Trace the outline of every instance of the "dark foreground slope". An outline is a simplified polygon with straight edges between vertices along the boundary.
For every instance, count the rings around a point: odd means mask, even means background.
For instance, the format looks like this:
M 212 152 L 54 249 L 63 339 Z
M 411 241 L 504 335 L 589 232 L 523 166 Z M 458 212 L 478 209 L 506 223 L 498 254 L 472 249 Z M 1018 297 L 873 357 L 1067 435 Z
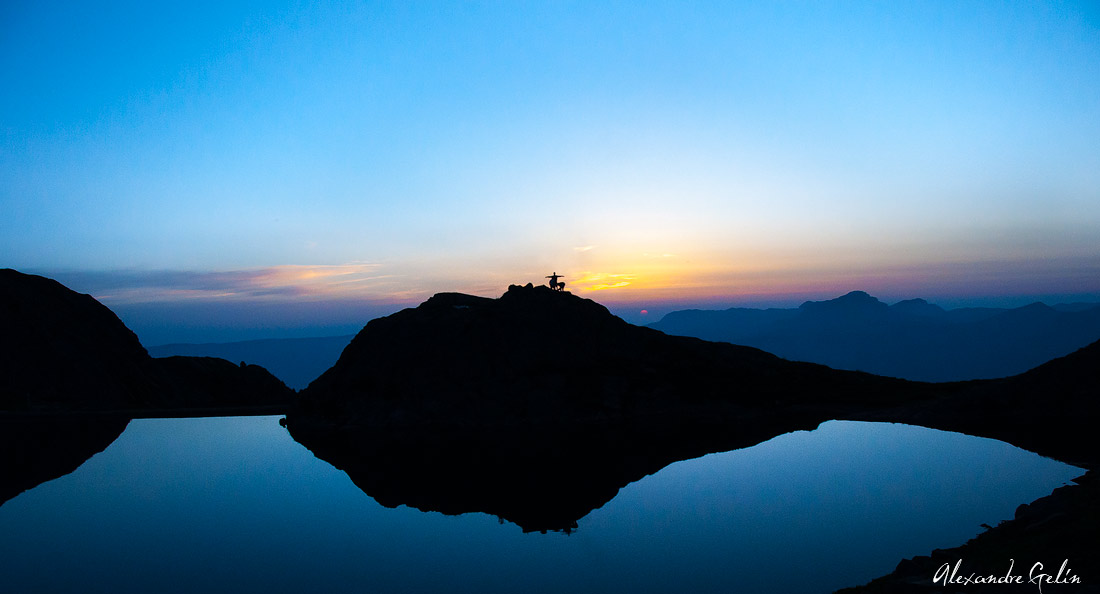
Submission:
M 214 409 L 226 407 L 287 406 L 294 393 L 259 366 L 237 366 L 221 359 L 177 357 L 153 360 L 132 333 L 111 311 L 90 296 L 76 293 L 53 280 L 8 269 L 0 270 L 0 393 L 0 411 L 43 414 L 82 411 L 111 411 L 150 415 L 151 411 Z
M 135 335 L 109 310 L 90 296 L 76 293 L 50 279 L 6 269 L 0 271 L 0 322 L 4 326 L 0 341 L 0 410 L 24 410 L 95 406 L 107 408 L 132 407 L 145 400 L 159 382 L 156 372 L 147 362 L 148 356 Z
M 1100 591 L 1100 508 L 1100 485 L 1094 470 L 1074 480 L 1074 485 L 1059 487 L 1051 495 L 1018 507 L 1014 518 L 988 530 L 961 546 L 948 549 L 936 549 L 929 554 L 902 560 L 893 572 L 862 586 L 843 589 L 837 594 L 931 594 L 935 592 L 958 592 L 988 594 L 1032 594 L 1040 591 L 1050 594 L 1094 594 Z M 937 574 L 965 579 L 970 576 L 1016 576 L 1019 583 L 992 583 L 982 584 L 954 582 L 951 586 L 934 578 Z

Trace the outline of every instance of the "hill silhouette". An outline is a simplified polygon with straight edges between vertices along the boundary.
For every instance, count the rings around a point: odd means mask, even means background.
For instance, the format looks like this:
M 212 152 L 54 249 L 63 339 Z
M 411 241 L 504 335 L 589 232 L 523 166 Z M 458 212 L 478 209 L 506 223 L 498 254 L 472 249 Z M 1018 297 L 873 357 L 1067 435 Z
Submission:
M 5 330 L 0 338 L 0 411 L 34 412 L 115 411 L 140 414 L 144 411 L 222 409 L 261 406 L 287 406 L 294 393 L 263 369 L 253 365 L 240 366 L 223 360 L 205 357 L 174 357 L 159 359 L 151 358 L 135 336 L 111 311 L 90 296 L 74 292 L 54 280 L 8 269 L 0 270 L 0 312 Z
M 135 335 L 107 308 L 90 296 L 73 292 L 54 280 L 6 269 L 0 271 L 0 313 L 3 317 L 4 331 L 0 339 L 0 409 L 13 410 L 93 406 L 123 408 L 137 406 L 154 390 L 158 380 L 156 372 L 148 363 L 148 356 Z
M 369 423 L 460 425 L 540 424 L 668 414 L 749 414 L 782 404 L 817 405 L 823 398 L 851 402 L 882 400 L 885 394 L 905 394 L 906 382 L 784 360 L 758 349 L 673 336 L 626 323 L 595 302 L 549 288 L 512 286 L 499 300 L 454 293 L 437 294 L 419 306 L 370 321 L 343 352 L 337 363 L 302 392 L 302 410 L 340 411 Z
M 243 361 L 263 367 L 294 390 L 302 389 L 332 366 L 353 337 L 347 336 L 270 339 L 253 340 L 224 343 L 182 344 L 170 344 L 147 347 L 149 354 L 157 358 L 173 356 L 200 356 L 221 358 L 230 361 Z
M 796 309 L 759 309 L 733 308 L 721 311 L 691 310 L 672 312 L 649 326 L 667 333 L 757 347 L 788 359 L 818 363 L 839 369 L 857 370 L 891 377 L 938 382 L 1005 377 L 1021 373 L 1044 362 L 1069 353 L 1100 338 L 1100 304 L 1070 304 L 1053 307 L 1038 303 L 1014 309 L 972 308 L 946 310 L 919 298 L 888 305 L 859 290 L 831 300 L 805 303 Z

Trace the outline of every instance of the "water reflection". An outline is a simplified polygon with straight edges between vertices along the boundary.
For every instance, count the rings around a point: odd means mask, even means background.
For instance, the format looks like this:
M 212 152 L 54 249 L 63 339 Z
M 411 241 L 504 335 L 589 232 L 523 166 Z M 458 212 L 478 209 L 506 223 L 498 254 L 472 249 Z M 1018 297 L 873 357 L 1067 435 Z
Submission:
M 291 435 L 321 459 L 346 472 L 357 486 L 385 507 L 405 505 L 421 510 L 455 514 L 482 512 L 519 525 L 524 532 L 573 531 L 582 517 L 611 500 L 624 486 L 656 472 L 670 464 L 712 453 L 751 446 L 780 434 L 815 427 L 816 421 L 788 416 L 770 423 L 761 422 L 740 426 L 725 422 L 720 425 L 643 423 L 572 425 L 568 427 L 502 427 L 490 430 L 444 432 L 436 428 L 415 431 L 345 426 L 336 429 L 304 423 L 296 418 L 288 418 Z
M 134 420 L 114 444 L 67 476 L 43 484 L 0 506 L 0 567 L 7 592 L 157 592 L 310 591 L 339 592 L 561 592 L 655 591 L 827 593 L 889 572 L 900 559 L 961 543 L 988 525 L 1010 517 L 1018 504 L 1038 498 L 1079 473 L 1076 469 L 992 440 L 901 425 L 831 421 L 814 430 L 789 433 L 751 447 L 670 463 L 643 454 L 632 460 L 625 446 L 588 464 L 571 453 L 542 483 L 522 471 L 548 462 L 537 453 L 517 446 L 514 465 L 494 468 L 488 457 L 481 472 L 503 476 L 509 493 L 536 493 L 521 509 L 558 504 L 536 494 L 542 487 L 578 500 L 546 518 L 535 513 L 542 526 L 578 525 L 573 534 L 530 534 L 481 512 L 454 516 L 422 512 L 400 504 L 418 504 L 451 513 L 481 509 L 533 528 L 541 525 L 512 510 L 501 492 L 478 500 L 490 488 L 434 477 L 398 470 L 355 480 L 368 486 L 369 498 L 348 476 L 294 442 L 274 417 Z M 464 495 L 453 499 L 418 492 L 417 484 Z M 606 435 L 606 442 L 644 444 L 643 436 Z M 620 473 L 614 481 L 598 481 L 601 471 Z M 591 466 L 575 472 L 573 462 Z M 646 477 L 658 463 L 666 467 Z

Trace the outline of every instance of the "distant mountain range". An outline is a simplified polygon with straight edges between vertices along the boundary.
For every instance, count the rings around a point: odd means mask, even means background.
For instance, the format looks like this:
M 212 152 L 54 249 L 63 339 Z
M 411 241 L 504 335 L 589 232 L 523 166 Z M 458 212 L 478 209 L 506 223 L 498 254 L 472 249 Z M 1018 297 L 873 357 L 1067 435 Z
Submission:
M 794 309 L 770 309 L 684 310 L 670 313 L 648 327 L 673 335 L 688 336 L 755 347 L 787 359 L 819 363 L 838 369 L 855 370 L 912 380 L 940 382 L 1004 377 L 1021 373 L 1054 358 L 1064 356 L 1100 338 L 1100 303 L 1078 303 L 1049 306 L 1039 302 L 1015 309 L 989 308 L 966 308 L 947 310 L 919 298 L 888 305 L 863 291 L 855 291 L 828 301 L 809 301 Z
M 860 290 L 832 300 L 807 302 L 798 308 L 770 309 L 685 310 L 673 312 L 649 326 L 665 333 L 756 347 L 791 360 L 808 361 L 837 368 L 920 381 L 955 381 L 1004 377 L 1020 373 L 1100 339 L 1100 303 L 1045 304 L 1037 303 L 1018 308 L 964 308 L 947 310 L 919 298 L 888 305 Z M 293 389 L 302 390 L 334 364 L 353 337 L 349 336 L 254 340 L 228 343 L 172 344 L 148 347 L 148 353 L 154 357 L 203 356 L 261 365 Z

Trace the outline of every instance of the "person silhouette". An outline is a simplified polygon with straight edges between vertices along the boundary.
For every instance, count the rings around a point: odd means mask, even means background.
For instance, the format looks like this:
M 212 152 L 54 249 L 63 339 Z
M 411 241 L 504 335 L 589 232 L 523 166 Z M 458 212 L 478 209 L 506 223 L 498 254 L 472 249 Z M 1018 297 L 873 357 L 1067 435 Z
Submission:
M 557 275 L 556 270 L 552 275 L 545 277 L 550 279 L 549 286 L 552 290 L 563 291 L 565 286 L 565 282 L 559 282 L 558 279 L 563 275 Z

